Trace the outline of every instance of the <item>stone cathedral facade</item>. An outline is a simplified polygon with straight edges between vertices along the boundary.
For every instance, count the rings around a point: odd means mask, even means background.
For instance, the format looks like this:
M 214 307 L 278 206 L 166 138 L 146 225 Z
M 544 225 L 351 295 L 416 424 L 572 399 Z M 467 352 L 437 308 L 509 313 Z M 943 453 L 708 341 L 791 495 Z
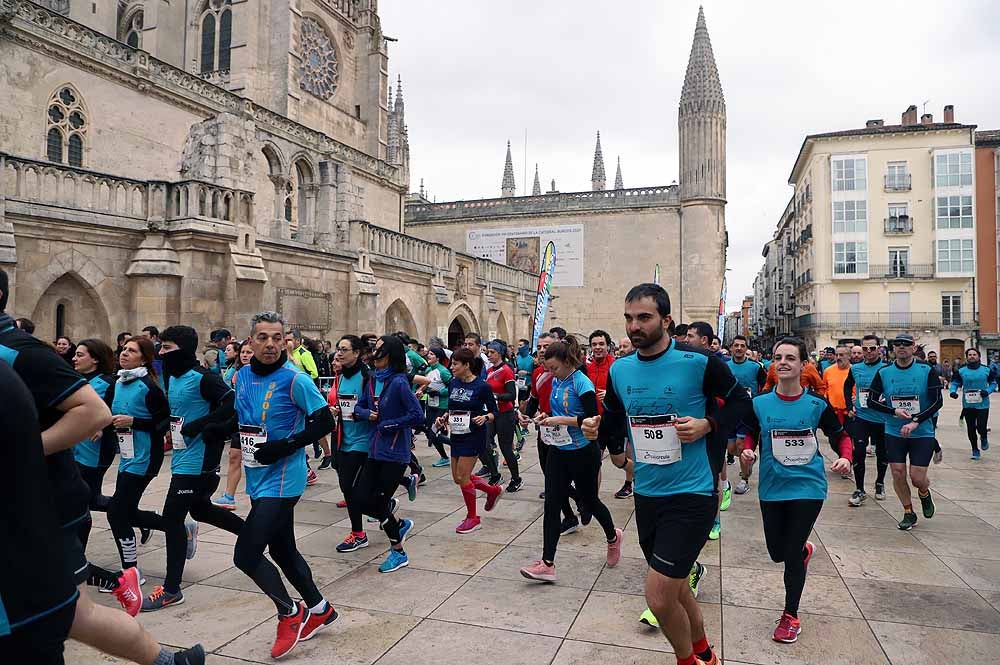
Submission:
M 154 0 L 0 0 L 0 265 L 14 278 L 9 312 L 32 319 L 41 338 L 98 336 L 111 341 L 117 332 L 184 322 L 204 333 L 223 324 L 242 336 L 248 316 L 262 309 L 276 309 L 308 335 L 336 339 L 339 334 L 403 330 L 419 338 L 488 329 L 510 340 L 528 333 L 536 276 L 405 234 L 403 227 L 404 201 L 409 188 L 410 152 L 401 81 L 390 81 L 388 51 L 375 0 L 191 0 L 183 3 Z
M 687 322 L 702 320 L 715 324 L 725 272 L 727 237 L 725 221 L 726 189 L 726 104 L 703 11 L 699 11 L 678 110 L 679 184 L 625 189 L 619 162 L 613 189 L 608 189 L 600 133 L 595 146 L 591 192 L 558 193 L 554 181 L 550 191 L 542 195 L 537 169 L 531 195 L 518 197 L 509 143 L 499 199 L 433 203 L 416 196 L 406 208 L 406 230 L 414 235 L 520 266 L 525 253 L 543 248 L 550 237 L 556 242 L 556 276 L 550 313 L 552 322 L 586 338 L 594 328 L 603 328 L 617 338 L 623 334 L 622 309 L 624 290 L 637 283 L 652 281 L 656 264 L 661 266 L 661 283 L 671 295 L 674 320 Z

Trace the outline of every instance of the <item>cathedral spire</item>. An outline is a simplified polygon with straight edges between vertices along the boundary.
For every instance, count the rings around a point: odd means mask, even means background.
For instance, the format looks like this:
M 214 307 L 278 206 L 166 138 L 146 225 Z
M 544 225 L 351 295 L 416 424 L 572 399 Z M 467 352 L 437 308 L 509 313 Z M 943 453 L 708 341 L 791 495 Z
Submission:
M 402 127 L 404 123 L 404 106 L 401 79 L 401 75 L 398 75 L 397 82 L 397 89 L 394 110 L 398 117 L 400 127 Z
M 592 191 L 602 191 L 605 189 L 606 179 L 604 163 L 600 139 L 600 133 L 598 130 L 597 135 L 592 172 Z
M 510 141 L 508 139 L 505 165 L 502 183 L 502 197 L 506 198 L 515 196 L 515 190 L 516 188 L 513 169 Z
M 619 190 L 624 189 L 621 167 L 620 160 L 620 155 L 617 159 L 617 166 L 614 189 Z
M 726 163 L 726 111 L 724 95 L 708 31 L 703 8 L 699 8 L 694 36 L 679 104 L 680 174 L 681 200 L 705 198 L 725 199 Z
M 539 196 L 542 194 L 541 189 L 539 175 L 538 164 L 536 164 L 534 179 L 532 191 L 532 196 Z

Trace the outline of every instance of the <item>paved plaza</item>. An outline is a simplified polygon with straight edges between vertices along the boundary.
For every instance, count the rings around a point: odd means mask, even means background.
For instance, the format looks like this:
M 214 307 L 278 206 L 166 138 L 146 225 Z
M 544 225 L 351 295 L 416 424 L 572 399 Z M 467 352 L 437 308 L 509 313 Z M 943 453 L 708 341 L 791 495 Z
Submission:
M 400 514 L 415 520 L 415 535 L 406 541 L 410 567 L 384 576 L 376 571 L 389 546 L 385 537 L 368 523 L 371 548 L 340 555 L 333 549 L 349 533 L 346 510 L 334 506 L 341 497 L 334 471 L 324 472 L 296 508 L 298 542 L 324 594 L 336 607 L 341 617 L 326 633 L 296 647 L 283 663 L 411 665 L 465 662 L 536 665 L 584 663 L 673 664 L 669 644 L 658 631 L 639 625 L 645 568 L 637 542 L 632 500 L 615 500 L 611 494 L 621 486 L 621 472 L 605 461 L 603 497 L 626 536 L 621 564 L 615 570 L 606 568 L 604 538 L 597 522 L 561 540 L 557 557 L 558 584 L 542 585 L 521 579 L 517 568 L 540 557 L 543 480 L 531 442 L 524 447 L 524 491 L 504 497 L 493 513 L 484 514 L 482 530 L 462 537 L 453 532 L 465 511 L 448 469 L 429 468 L 434 456 L 421 437 L 417 445 L 429 478 L 414 504 L 403 500 Z M 854 482 L 829 475 L 830 494 L 811 539 L 817 544 L 801 606 L 803 631 L 796 645 L 776 644 L 770 636 L 783 604 L 782 568 L 767 557 L 755 489 L 735 499 L 723 518 L 722 540 L 708 543 L 700 558 L 709 568 L 699 593 L 711 641 L 726 664 L 853 665 L 996 664 L 1000 655 L 1000 448 L 987 452 L 981 462 L 971 462 L 957 402 L 946 398 L 939 429 L 945 462 L 931 468 L 938 514 L 907 533 L 895 528 L 902 513 L 889 483 L 887 500 L 852 508 L 846 504 Z M 275 607 L 232 563 L 234 536 L 204 525 L 196 558 L 185 567 L 184 605 L 138 617 L 157 639 L 171 646 L 205 645 L 211 664 L 267 663 L 275 629 Z M 163 534 L 155 534 L 138 556 L 149 590 L 162 581 L 166 563 Z M 118 567 L 115 547 L 104 516 L 96 514 L 89 555 L 95 563 Z M 121 663 L 68 641 L 67 664 Z M 170 478 L 165 468 L 144 495 L 143 507 L 159 510 Z M 114 477 L 109 473 L 104 492 L 113 493 Z M 868 486 L 872 491 L 874 458 L 870 458 Z M 242 494 L 240 515 L 250 507 Z

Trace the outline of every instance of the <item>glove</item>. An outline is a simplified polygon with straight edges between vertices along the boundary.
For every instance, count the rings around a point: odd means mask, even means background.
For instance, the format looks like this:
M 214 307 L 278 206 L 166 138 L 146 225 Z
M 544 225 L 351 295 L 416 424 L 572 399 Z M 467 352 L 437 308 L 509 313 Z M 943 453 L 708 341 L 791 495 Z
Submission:
M 286 439 L 280 439 L 275 441 L 271 441 L 261 446 L 255 451 L 254 456 L 257 462 L 264 465 L 270 465 L 288 456 L 300 448 Z
M 953 399 L 957 399 L 958 397 L 958 396 L 957 392 L 952 392 L 951 391 L 950 396 Z
M 186 439 L 190 439 L 195 437 L 202 433 L 203 427 L 203 423 L 202 419 L 197 419 L 185 423 L 181 430 L 182 436 Z

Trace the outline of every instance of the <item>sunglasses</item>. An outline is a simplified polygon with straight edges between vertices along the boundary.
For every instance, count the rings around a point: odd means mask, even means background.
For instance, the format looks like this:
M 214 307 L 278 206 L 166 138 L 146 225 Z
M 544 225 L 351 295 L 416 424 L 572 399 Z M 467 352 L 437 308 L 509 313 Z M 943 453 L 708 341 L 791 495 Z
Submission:
M 908 347 L 913 345 L 913 342 L 893 341 L 892 344 L 893 347 Z

